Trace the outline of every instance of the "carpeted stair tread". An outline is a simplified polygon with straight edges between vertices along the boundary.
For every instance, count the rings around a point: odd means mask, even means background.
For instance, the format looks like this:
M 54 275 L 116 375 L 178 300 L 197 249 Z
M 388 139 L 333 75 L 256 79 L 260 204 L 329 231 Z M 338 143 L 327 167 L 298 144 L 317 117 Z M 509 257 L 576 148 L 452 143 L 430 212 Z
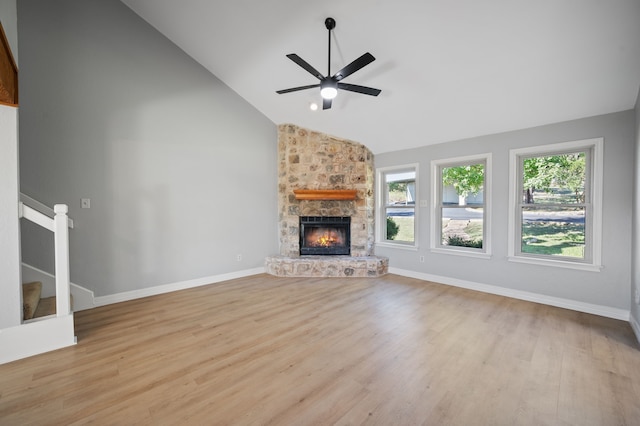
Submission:
M 38 306 L 32 318 L 39 318 L 51 315 L 55 315 L 57 311 L 56 304 L 56 296 L 49 297 L 40 299 Z M 72 310 L 73 304 L 73 297 L 74 296 L 70 295 L 70 305 Z
M 23 295 L 23 319 L 25 320 L 32 319 L 34 316 L 39 304 L 42 290 L 42 283 L 38 281 L 27 283 L 22 285 Z
M 55 296 L 51 297 L 45 298 L 40 299 L 38 306 L 34 314 L 34 318 L 38 318 L 50 315 L 56 314 L 56 297 Z

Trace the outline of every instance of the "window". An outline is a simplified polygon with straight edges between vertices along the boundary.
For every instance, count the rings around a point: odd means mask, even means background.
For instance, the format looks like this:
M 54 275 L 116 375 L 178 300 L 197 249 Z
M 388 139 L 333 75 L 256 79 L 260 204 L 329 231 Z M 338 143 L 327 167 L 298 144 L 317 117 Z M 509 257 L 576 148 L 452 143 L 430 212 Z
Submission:
M 511 219 L 509 254 L 513 260 L 556 265 L 584 269 L 598 270 L 600 265 L 602 177 L 602 151 L 603 139 L 596 139 L 521 149 L 511 151 L 510 165 L 512 176 L 510 202 L 513 214 Z
M 416 210 L 415 206 L 417 193 L 417 165 L 409 165 L 400 167 L 378 168 L 378 213 L 377 240 L 378 244 L 404 245 L 410 247 L 416 247 Z
M 489 214 L 490 202 L 490 178 L 491 156 L 487 154 L 473 156 L 431 161 L 433 189 L 431 232 L 431 250 L 471 256 L 487 257 L 490 252 Z

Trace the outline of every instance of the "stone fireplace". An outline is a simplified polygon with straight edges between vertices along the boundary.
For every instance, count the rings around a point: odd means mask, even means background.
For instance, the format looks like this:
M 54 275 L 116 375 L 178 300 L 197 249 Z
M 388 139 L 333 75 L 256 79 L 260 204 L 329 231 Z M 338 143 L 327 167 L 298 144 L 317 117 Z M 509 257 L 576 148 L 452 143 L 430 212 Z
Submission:
M 361 144 L 312 131 L 290 124 L 283 124 L 278 127 L 278 174 L 279 242 L 280 254 L 266 259 L 266 272 L 281 276 L 377 276 L 386 273 L 388 268 L 388 259 L 374 256 L 374 169 L 373 154 Z M 330 218 L 349 218 L 350 226 L 349 231 L 350 241 L 346 253 L 332 256 L 316 256 L 313 250 L 301 253 L 301 217 Z

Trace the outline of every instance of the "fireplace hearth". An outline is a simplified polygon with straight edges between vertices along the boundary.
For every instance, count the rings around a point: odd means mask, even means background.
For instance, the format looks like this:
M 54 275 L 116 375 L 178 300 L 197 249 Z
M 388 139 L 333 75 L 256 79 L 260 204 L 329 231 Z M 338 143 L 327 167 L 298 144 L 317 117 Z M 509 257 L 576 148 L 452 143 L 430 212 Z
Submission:
M 350 255 L 351 251 L 350 231 L 351 225 L 351 218 L 338 216 L 300 216 L 300 255 Z

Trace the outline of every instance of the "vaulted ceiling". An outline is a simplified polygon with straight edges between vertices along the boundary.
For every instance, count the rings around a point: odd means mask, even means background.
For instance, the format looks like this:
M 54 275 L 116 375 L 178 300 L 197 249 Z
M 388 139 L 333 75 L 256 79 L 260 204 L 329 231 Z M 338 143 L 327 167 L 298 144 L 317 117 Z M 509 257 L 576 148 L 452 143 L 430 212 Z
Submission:
M 482 0 L 325 0 L 321 1 L 289 0 L 179 0 L 121 0 L 275 123 L 290 123 L 361 142 L 375 153 L 385 152 L 535 126 L 634 108 L 640 82 L 640 0 Z M 377 60 L 343 81 L 382 89 L 378 97 L 340 91 L 330 110 L 310 111 L 310 102 L 322 103 L 318 88 L 280 95 L 274 91 L 319 82 L 284 55 L 294 52 L 324 74 L 327 70 L 327 30 L 323 23 L 328 16 L 338 21 L 332 36 L 332 74 L 367 51 Z

